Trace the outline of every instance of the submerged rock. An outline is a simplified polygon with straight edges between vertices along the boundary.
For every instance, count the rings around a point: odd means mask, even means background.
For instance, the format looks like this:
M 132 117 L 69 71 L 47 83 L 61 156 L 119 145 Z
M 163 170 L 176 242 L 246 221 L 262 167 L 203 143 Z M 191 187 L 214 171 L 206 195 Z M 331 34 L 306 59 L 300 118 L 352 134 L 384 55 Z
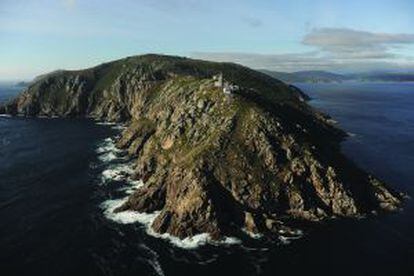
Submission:
M 398 209 L 402 198 L 378 179 L 359 169 L 341 154 L 339 145 L 346 134 L 328 122 L 328 117 L 311 109 L 304 101 L 305 95 L 298 88 L 289 86 L 263 74 L 235 64 L 207 62 L 168 56 L 147 55 L 128 58 L 81 71 L 60 71 L 31 84 L 27 90 L 11 103 L 0 108 L 0 112 L 33 116 L 88 117 L 103 120 L 128 123 L 116 145 L 136 158 L 135 175 L 146 183 L 115 211 L 133 210 L 141 212 L 161 211 L 151 227 L 158 233 L 166 233 L 183 238 L 206 232 L 217 239 L 225 235 L 231 235 L 243 229 L 253 233 L 277 233 L 289 229 L 281 222 L 292 219 L 317 221 L 335 217 L 356 217 L 380 210 L 392 211 Z M 220 73 L 230 82 L 240 88 L 230 96 L 215 85 L 213 76 Z

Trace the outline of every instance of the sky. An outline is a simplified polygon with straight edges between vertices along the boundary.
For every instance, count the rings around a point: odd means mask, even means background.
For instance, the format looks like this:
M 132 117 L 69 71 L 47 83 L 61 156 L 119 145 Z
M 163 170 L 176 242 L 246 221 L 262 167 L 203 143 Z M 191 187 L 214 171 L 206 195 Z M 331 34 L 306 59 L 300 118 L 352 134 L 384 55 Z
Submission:
M 77 69 L 91 67 L 104 62 L 129 56 L 150 53 L 170 54 L 211 60 L 236 62 L 257 69 L 266 69 L 278 71 L 323 70 L 338 72 L 350 72 L 374 70 L 385 70 L 414 71 L 414 1 L 410 0 L 283 0 L 91 0 L 0 0 L 0 80 L 29 80 L 37 75 L 60 69 Z

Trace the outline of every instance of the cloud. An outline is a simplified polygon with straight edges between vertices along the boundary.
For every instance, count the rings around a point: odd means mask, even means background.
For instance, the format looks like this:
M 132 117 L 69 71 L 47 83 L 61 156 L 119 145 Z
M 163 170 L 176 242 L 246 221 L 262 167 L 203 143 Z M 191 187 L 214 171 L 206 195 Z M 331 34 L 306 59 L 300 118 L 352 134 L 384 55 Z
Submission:
M 267 54 L 223 52 L 221 53 L 195 52 L 191 54 L 192 57 L 202 59 L 223 62 L 233 62 L 257 69 L 265 69 L 277 71 L 290 72 L 305 70 L 323 70 L 337 72 L 350 72 L 375 70 L 380 68 L 392 70 L 414 70 L 414 60 L 409 58 L 403 60 L 398 62 L 392 60 L 356 59 L 344 59 L 323 55 L 319 52 L 313 52 L 298 53 L 282 54 Z
M 402 45 L 414 44 L 414 34 L 400 34 L 378 33 L 341 28 L 320 28 L 318 29 L 314 29 L 304 37 L 302 43 L 309 46 L 314 46 L 327 53 L 344 58 L 363 58 L 370 59 L 391 58 L 395 56 L 389 52 L 392 49 Z
M 218 53 L 194 52 L 191 57 L 215 61 L 233 62 L 245 65 L 252 68 L 261 69 L 266 69 L 278 71 L 284 71 L 291 72 L 289 71 L 308 70 L 316 68 L 326 70 L 333 68 L 334 62 L 329 60 L 324 57 L 320 56 L 318 52 L 293 53 L 285 54 L 267 54 L 245 53 L 234 53 L 226 52 Z
M 239 63 L 257 69 L 266 69 L 278 71 L 285 71 L 289 72 L 303 70 L 357 71 L 377 69 L 379 68 L 392 69 L 414 69 L 414 58 L 397 54 L 392 51 L 403 46 L 414 44 L 414 34 L 400 34 L 378 33 L 340 28 L 322 28 L 318 29 L 312 29 L 309 33 L 305 35 L 302 41 L 303 45 L 315 48 L 311 51 L 299 53 L 275 54 L 266 54 L 227 52 L 216 53 L 200 52 L 196 52 L 192 54 L 193 57 L 217 61 L 226 61 Z
M 233 62 L 246 65 L 253 68 L 275 68 L 276 66 L 280 70 L 285 70 L 290 71 L 291 68 L 299 65 L 302 67 L 308 67 L 317 64 L 321 66 L 325 63 L 325 60 L 317 55 L 317 52 L 310 52 L 294 54 L 265 54 L 243 53 L 231 53 L 227 52 L 217 53 L 195 52 L 191 55 L 197 58 L 210 60 L 215 61 L 224 61 Z

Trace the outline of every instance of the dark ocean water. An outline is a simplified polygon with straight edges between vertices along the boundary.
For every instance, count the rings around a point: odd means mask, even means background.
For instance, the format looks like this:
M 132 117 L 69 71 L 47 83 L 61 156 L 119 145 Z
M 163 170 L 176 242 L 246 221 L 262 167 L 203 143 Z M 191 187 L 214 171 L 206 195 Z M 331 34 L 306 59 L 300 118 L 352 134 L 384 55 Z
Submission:
M 303 237 L 288 244 L 244 238 L 242 245 L 207 245 L 194 249 L 184 249 L 171 245 L 168 241 L 147 235 L 143 226 L 138 223 L 126 224 L 116 223 L 105 216 L 102 203 L 126 196 L 128 184 L 114 176 L 105 179 L 105 172 L 114 172 L 120 165 L 128 163 L 119 152 L 112 156 L 108 150 L 108 138 L 117 135 L 119 130 L 84 120 L 0 118 L 0 275 L 254 275 L 258 274 L 269 275 L 283 274 L 298 275 L 414 275 L 414 207 L 411 199 L 407 201 L 404 211 L 396 214 L 380 216 L 363 220 L 343 220 L 321 224 L 305 231 Z M 359 83 L 355 84 L 298 84 L 304 91 L 313 97 L 311 104 L 328 113 L 347 131 L 355 134 L 342 144 L 344 152 L 360 165 L 388 182 L 392 187 L 414 194 L 414 84 L 387 84 Z M 0 101 L 18 91 L 0 86 Z
M 5 102 L 6 102 L 11 99 L 23 89 L 22 87 L 17 86 L 12 83 L 1 83 L 0 81 L 0 103 Z

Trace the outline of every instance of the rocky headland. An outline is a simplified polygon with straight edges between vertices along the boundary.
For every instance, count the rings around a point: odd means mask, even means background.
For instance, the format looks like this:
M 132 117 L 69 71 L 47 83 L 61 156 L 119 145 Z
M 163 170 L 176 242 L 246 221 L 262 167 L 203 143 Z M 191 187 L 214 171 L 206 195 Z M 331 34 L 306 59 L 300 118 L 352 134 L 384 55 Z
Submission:
M 375 177 L 357 167 L 340 152 L 340 143 L 347 135 L 329 122 L 329 117 L 312 109 L 306 102 L 306 96 L 298 88 L 288 85 L 262 73 L 234 64 L 209 62 L 169 56 L 146 55 L 126 58 L 81 71 L 57 71 L 34 82 L 16 99 L 0 108 L 0 113 L 27 116 L 87 117 L 105 121 L 126 123 L 127 127 L 117 142 L 118 147 L 126 150 L 135 160 L 135 178 L 144 180 L 145 185 L 134 193 L 117 211 L 133 210 L 141 212 L 161 211 L 152 225 L 153 231 L 183 238 L 207 232 L 215 239 L 236 233 L 243 229 L 251 233 L 272 234 L 281 230 L 284 222 L 292 220 L 318 221 L 336 217 L 356 218 L 373 212 L 397 210 L 401 204 L 401 196 Z M 217 84 L 219 75 L 222 83 Z

